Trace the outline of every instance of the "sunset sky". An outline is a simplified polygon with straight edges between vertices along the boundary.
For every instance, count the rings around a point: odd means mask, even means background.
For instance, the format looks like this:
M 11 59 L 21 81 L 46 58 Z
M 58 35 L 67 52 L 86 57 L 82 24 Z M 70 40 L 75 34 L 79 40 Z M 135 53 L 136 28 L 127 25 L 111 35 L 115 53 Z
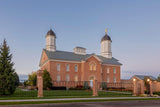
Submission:
M 117 58 L 122 64 L 121 71 L 121 78 L 129 78 L 135 74 L 141 74 L 152 75 L 156 77 L 160 74 L 160 7 L 160 0 L 0 0 L 0 44 L 5 37 L 11 49 L 11 53 L 13 54 L 13 61 L 15 62 L 15 66 L 16 71 L 20 74 L 28 74 L 39 69 L 39 63 L 42 50 L 45 46 L 45 36 L 48 31 L 51 27 L 56 34 L 57 50 L 69 51 L 73 51 L 73 47 L 79 46 L 87 48 L 87 53 L 93 53 L 100 54 L 100 39 L 104 36 L 106 27 L 108 29 L 108 33 L 112 40 L 112 51 L 113 57 Z

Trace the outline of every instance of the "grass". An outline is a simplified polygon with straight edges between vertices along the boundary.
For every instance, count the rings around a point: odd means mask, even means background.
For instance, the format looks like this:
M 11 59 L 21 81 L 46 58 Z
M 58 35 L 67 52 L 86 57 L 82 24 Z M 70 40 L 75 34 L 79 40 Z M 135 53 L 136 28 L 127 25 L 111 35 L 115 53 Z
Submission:
M 132 101 L 139 100 L 137 101 L 148 100 L 160 100 L 160 98 L 146 98 L 144 99 L 105 99 L 91 100 L 74 100 L 60 101 L 30 101 L 26 102 L 28 101 L 22 102 L 0 102 L 0 105 L 13 105 L 28 104 L 41 104 L 56 103 L 65 103 L 80 102 L 96 102 L 111 101 Z
M 37 90 L 23 91 L 21 89 L 17 88 L 14 94 L 9 96 L 0 96 L 0 100 L 9 100 L 13 99 L 11 100 L 16 99 L 44 99 L 59 98 L 90 98 L 94 97 L 92 95 L 92 91 L 78 90 L 44 90 L 44 97 L 42 98 L 37 98 L 37 92 L 38 94 Z M 99 96 L 97 97 L 130 97 L 133 95 L 129 94 L 121 93 L 109 92 L 103 91 L 99 91 L 98 94 Z

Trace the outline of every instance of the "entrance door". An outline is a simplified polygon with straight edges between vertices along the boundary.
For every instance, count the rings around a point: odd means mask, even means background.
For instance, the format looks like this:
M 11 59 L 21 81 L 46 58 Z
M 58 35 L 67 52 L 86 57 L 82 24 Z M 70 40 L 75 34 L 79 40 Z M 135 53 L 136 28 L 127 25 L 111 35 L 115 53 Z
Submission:
M 90 80 L 90 87 L 93 88 L 93 80 Z
M 89 80 L 90 80 L 90 87 L 93 88 L 93 84 L 94 76 L 91 76 Z

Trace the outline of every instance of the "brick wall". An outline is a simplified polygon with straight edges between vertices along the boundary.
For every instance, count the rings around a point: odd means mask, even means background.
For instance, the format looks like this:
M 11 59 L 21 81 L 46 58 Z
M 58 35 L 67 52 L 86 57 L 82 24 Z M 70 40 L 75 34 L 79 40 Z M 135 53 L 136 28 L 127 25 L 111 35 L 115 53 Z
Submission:
M 160 91 L 160 82 L 154 81 L 152 83 L 152 91 L 155 92 Z

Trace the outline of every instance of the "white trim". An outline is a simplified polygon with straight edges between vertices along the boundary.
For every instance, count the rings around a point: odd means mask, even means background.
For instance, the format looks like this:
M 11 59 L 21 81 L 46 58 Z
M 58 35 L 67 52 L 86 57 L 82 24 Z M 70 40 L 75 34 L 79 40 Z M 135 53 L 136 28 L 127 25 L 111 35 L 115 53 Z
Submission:
M 118 65 L 108 64 L 101 64 L 103 65 L 114 66 L 120 66 L 122 65 Z
M 69 72 L 70 70 L 70 65 L 68 64 L 66 64 L 66 71 Z M 67 68 L 68 66 L 68 70 Z
M 102 60 L 95 55 L 92 55 L 85 59 L 86 60 L 87 60 L 91 57 L 93 56 L 94 57 L 100 62 L 102 62 Z
M 62 66 L 58 63 L 56 63 L 57 67 L 56 65 L 56 70 L 59 72 L 61 68 L 60 66 Z M 58 67 L 58 65 L 59 65 L 59 66 Z
M 116 74 L 116 70 L 117 71 L 115 67 L 113 69 L 113 73 Z
M 64 62 L 77 63 L 81 63 L 81 61 L 74 61 L 62 60 L 50 59 L 48 60 L 51 61 L 55 61 Z
M 47 63 L 48 63 L 49 60 L 48 59 L 40 66 L 38 67 L 42 67 Z
M 78 64 L 74 64 L 74 71 L 77 72 L 78 72 Z M 77 66 L 77 71 L 75 70 L 75 66 Z
M 113 81 L 115 84 L 117 80 L 116 81 L 116 77 L 115 78 L 114 76 Z

